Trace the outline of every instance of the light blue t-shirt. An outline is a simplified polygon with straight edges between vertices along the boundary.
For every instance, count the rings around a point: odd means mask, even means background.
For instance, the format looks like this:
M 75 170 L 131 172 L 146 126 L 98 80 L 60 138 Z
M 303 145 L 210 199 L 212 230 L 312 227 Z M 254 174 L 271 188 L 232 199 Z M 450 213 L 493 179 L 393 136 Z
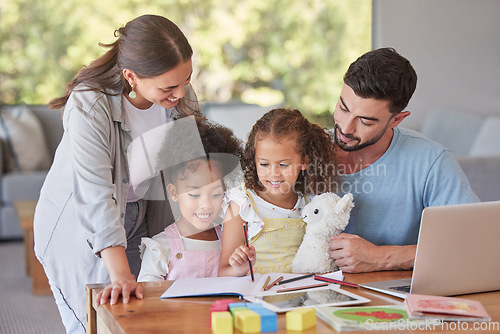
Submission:
M 350 221 L 345 232 L 358 235 L 367 240 L 377 245 L 409 245 L 417 243 L 419 229 L 422 210 L 426 207 L 475 202 L 480 201 L 470 187 L 469 183 L 461 169 L 449 150 L 411 130 L 402 128 L 394 128 L 394 136 L 388 149 L 376 162 L 364 169 L 354 174 L 342 175 L 340 179 L 340 193 L 353 192 L 355 206 L 352 211 Z

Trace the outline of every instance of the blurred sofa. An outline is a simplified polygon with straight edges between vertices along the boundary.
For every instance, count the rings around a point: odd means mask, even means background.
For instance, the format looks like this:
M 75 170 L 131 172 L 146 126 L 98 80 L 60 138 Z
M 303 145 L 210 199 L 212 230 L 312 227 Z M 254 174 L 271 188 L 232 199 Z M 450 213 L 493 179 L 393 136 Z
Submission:
M 423 125 L 421 131 L 424 135 L 448 148 L 453 153 L 471 184 L 472 188 L 482 201 L 500 201 L 500 115 L 485 115 L 468 111 L 442 108 L 436 108 L 430 112 Z
M 62 136 L 63 131 L 61 114 L 60 110 L 51 110 L 45 105 L 9 105 L 1 107 L 1 117 L 4 137 L 0 146 L 0 173 L 0 239 L 15 239 L 22 238 L 23 234 L 13 203 L 16 201 L 37 200 L 39 196 L 41 187 L 47 174 L 50 165 L 53 159 L 56 148 Z M 8 157 L 8 148 L 18 150 L 17 154 L 23 153 L 26 157 L 16 156 L 20 160 L 24 159 L 28 164 L 34 160 L 34 156 L 40 153 L 39 145 L 45 146 L 44 153 L 44 163 L 38 166 L 32 164 L 28 170 L 17 170 L 5 171 Z M 9 132 L 6 116 L 10 116 L 15 122 L 28 119 L 31 127 L 36 126 L 36 129 L 17 124 L 22 133 L 15 133 Z M 29 149 L 34 149 L 38 151 L 29 153 Z M 24 151 L 18 146 L 25 145 Z M 5 143 L 12 138 L 13 142 Z M 24 116 L 17 116 L 22 112 Z M 6 132 L 9 138 L 5 138 Z M 34 134 L 40 134 L 36 138 Z

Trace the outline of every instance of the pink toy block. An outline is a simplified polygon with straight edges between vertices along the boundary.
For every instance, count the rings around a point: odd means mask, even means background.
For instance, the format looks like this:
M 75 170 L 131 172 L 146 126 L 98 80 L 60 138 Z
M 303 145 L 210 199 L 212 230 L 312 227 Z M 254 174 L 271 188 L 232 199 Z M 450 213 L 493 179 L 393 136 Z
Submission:
M 217 300 L 213 303 L 216 304 L 224 304 L 229 305 L 227 304 L 235 303 L 236 301 L 232 299 L 219 299 L 221 300 Z

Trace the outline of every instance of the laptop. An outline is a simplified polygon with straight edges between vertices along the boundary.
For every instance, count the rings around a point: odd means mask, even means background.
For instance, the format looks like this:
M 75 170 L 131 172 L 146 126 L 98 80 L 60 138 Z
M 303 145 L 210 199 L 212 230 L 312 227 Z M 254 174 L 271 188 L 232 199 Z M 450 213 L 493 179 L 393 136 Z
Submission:
M 488 291 L 500 290 L 500 201 L 432 207 L 423 209 L 412 278 L 387 281 L 383 281 L 360 284 L 362 287 L 402 298 L 408 293 L 429 295 L 448 296 Z

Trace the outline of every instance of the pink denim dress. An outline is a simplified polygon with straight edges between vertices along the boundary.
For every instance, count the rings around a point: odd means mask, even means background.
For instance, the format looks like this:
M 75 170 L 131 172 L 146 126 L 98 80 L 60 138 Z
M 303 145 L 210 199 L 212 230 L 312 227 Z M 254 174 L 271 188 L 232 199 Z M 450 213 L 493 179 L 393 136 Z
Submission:
M 164 229 L 171 249 L 172 255 L 169 264 L 169 271 L 166 277 L 169 280 L 174 280 L 180 278 L 191 278 L 214 277 L 218 276 L 218 271 L 220 259 L 220 251 L 186 251 L 176 224 L 172 224 Z M 220 241 L 222 238 L 222 230 L 219 225 L 214 228 Z

